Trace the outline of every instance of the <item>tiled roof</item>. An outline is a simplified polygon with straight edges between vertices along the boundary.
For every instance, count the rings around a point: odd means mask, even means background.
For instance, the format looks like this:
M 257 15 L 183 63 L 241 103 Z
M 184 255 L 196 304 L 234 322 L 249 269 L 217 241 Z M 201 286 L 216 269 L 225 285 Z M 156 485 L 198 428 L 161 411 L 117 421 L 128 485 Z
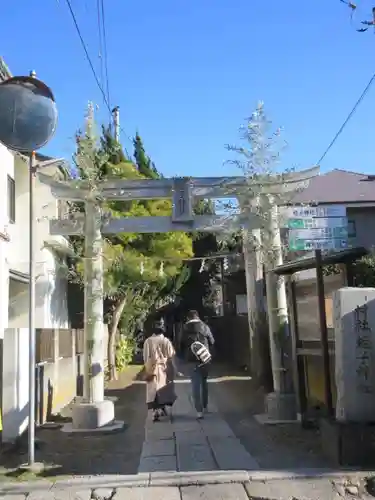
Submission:
M 337 169 L 318 176 L 310 180 L 308 187 L 294 197 L 293 203 L 308 203 L 312 202 L 321 203 L 364 203 L 375 202 L 375 176 Z

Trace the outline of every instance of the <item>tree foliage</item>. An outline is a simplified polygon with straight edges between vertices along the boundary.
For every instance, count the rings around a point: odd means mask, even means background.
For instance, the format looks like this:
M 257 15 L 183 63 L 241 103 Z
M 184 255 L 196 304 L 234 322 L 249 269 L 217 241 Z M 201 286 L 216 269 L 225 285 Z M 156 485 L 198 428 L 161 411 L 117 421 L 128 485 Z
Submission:
M 160 175 L 151 159 L 146 155 L 142 140 L 140 136 L 137 131 L 137 133 L 133 141 L 134 149 L 134 156 L 138 172 L 146 178 L 155 179 L 160 177 Z
M 297 193 L 305 188 L 305 183 L 296 183 L 293 189 L 280 189 L 277 193 L 267 194 L 266 189 L 269 183 L 276 183 L 283 187 L 285 176 L 293 172 L 295 168 L 280 169 L 282 151 L 286 148 L 286 143 L 282 138 L 282 131 L 280 127 L 274 129 L 265 112 L 264 105 L 260 101 L 255 110 L 240 129 L 241 145 L 226 145 L 227 150 L 235 154 L 234 158 L 229 160 L 228 163 L 237 167 L 243 174 L 246 182 L 243 188 L 236 188 L 237 198 L 243 215 L 248 219 L 257 217 L 261 236 L 259 240 L 254 238 L 250 231 L 241 231 L 229 236 L 230 241 L 223 242 L 232 246 L 240 246 L 241 239 L 245 238 L 248 245 L 260 251 L 264 262 L 272 267 L 277 260 L 279 249 L 275 249 L 272 240 L 272 232 L 270 228 L 270 219 L 274 220 L 276 226 L 283 227 L 283 221 L 276 207 L 284 206 L 292 203 Z M 288 252 L 288 246 L 284 244 L 281 250 L 284 254 Z
M 362 287 L 375 287 L 375 252 L 373 251 L 367 255 L 356 261 L 353 265 L 354 282 L 355 286 Z
M 182 272 L 184 267 L 184 260 L 192 255 L 192 239 L 184 233 L 159 233 L 155 234 L 121 233 L 104 238 L 103 248 L 105 304 L 105 316 L 109 325 L 108 364 L 110 378 L 116 377 L 116 365 L 115 356 L 117 343 L 118 369 L 121 364 L 120 359 L 128 359 L 128 355 L 121 352 L 120 346 L 129 348 L 130 343 L 120 339 L 118 333 L 131 338 L 138 319 L 143 320 L 156 304 L 167 295 L 173 295 L 182 284 L 180 276 L 186 278 L 186 271 Z M 114 180 L 119 179 L 156 178 L 158 174 L 145 154 L 143 144 L 141 157 L 139 148 L 135 151 L 137 164 L 126 158 L 121 147 L 111 135 L 109 130 L 104 128 L 100 140 L 95 137 L 93 116 L 89 113 L 85 132 L 77 137 L 78 146 L 75 161 L 80 179 L 89 179 L 98 188 L 99 182 L 108 179 Z M 153 200 L 145 202 L 139 201 L 101 200 L 102 212 L 114 218 L 163 215 L 171 215 L 172 209 L 171 200 Z M 75 247 L 79 255 L 83 256 L 83 238 L 75 238 Z M 84 260 L 77 260 L 76 267 L 78 276 L 83 277 Z M 143 161 L 142 154 L 147 160 L 150 171 L 140 166 Z M 142 143 L 138 134 L 136 144 Z M 83 210 L 83 206 L 78 206 L 78 210 Z

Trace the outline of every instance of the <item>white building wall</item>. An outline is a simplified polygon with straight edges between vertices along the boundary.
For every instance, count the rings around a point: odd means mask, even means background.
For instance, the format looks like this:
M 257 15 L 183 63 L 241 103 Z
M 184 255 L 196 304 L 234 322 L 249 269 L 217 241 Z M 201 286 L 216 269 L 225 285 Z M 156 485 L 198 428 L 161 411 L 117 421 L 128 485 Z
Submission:
M 0 143 L 0 220 L 0 233 L 4 234 L 8 233 L 8 224 L 9 222 L 7 212 L 7 176 L 10 175 L 13 179 L 14 175 L 14 155 L 4 146 Z M 0 339 L 3 339 L 4 335 L 4 329 L 8 327 L 8 304 L 9 294 L 8 290 L 9 282 L 9 275 L 7 261 L 9 247 L 9 243 L 0 237 Z
M 67 240 L 62 237 L 49 236 L 49 220 L 58 216 L 57 201 L 52 195 L 49 187 L 42 184 L 36 178 L 35 187 L 34 204 L 35 218 L 34 247 L 36 266 L 36 303 L 35 320 L 36 328 L 68 328 L 67 295 L 67 282 L 62 272 L 59 261 L 51 250 L 44 245 L 46 241 L 56 240 L 63 245 L 67 245 Z M 8 262 L 9 268 L 28 274 L 29 268 L 29 192 L 28 165 L 21 158 L 17 157 L 15 170 L 16 198 L 16 222 L 10 226 L 11 234 Z M 14 312 L 12 319 L 12 327 L 19 328 L 28 328 L 28 289 L 24 285 L 12 298 L 12 308 Z
M 3 380 L 2 395 L 3 441 L 12 441 L 28 427 L 28 381 L 29 365 L 28 361 L 29 343 L 28 316 L 29 305 L 28 285 L 9 278 L 9 269 L 29 274 L 29 194 L 28 165 L 18 156 L 14 155 L 0 144 L 0 161 L 2 165 L 0 172 L 0 233 L 5 228 L 10 238 L 10 242 L 0 241 L 0 301 L 1 313 L 0 334 L 3 339 Z M 36 179 L 35 192 L 35 215 L 36 223 L 34 239 L 35 243 L 36 271 L 36 305 L 35 320 L 36 328 L 68 328 L 67 291 L 67 280 L 59 268 L 58 260 L 50 249 L 45 246 L 45 240 L 57 240 L 63 244 L 68 242 L 63 238 L 49 236 L 49 223 L 47 219 L 57 216 L 57 200 L 53 198 L 48 187 L 41 185 Z M 14 224 L 10 224 L 7 214 L 7 174 L 15 178 L 16 215 Z
M 5 329 L 3 348 L 3 420 L 3 427 L 2 438 L 4 442 L 12 441 L 26 429 L 28 424 L 29 399 L 28 394 L 28 384 L 29 380 L 28 369 L 28 336 L 29 332 L 27 328 L 22 328 L 18 329 Z

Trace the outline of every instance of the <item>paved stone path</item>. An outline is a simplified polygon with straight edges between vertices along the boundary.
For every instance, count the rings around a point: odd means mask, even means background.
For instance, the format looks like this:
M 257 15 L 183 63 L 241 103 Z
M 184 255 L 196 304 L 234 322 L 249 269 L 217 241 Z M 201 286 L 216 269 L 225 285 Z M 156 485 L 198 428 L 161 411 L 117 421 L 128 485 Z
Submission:
M 145 438 L 138 473 L 146 472 L 201 471 L 230 470 L 250 470 L 259 469 L 258 463 L 246 450 L 228 425 L 220 416 L 216 407 L 210 401 L 209 412 L 202 421 L 197 421 L 190 394 L 190 383 L 186 380 L 179 380 L 176 384 L 176 390 L 178 398 L 172 410 L 171 416 L 157 423 L 152 422 L 150 417 L 146 420 Z
M 236 437 L 230 427 L 220 415 L 216 406 L 210 401 L 209 412 L 202 421 L 197 421 L 191 398 L 189 380 L 177 380 L 176 387 L 178 398 L 170 416 L 157 424 L 148 419 L 145 426 L 145 437 L 137 475 L 121 474 L 82 475 L 67 479 L 57 479 L 54 483 L 46 479 L 33 482 L 0 484 L 0 500 L 167 500 L 331 500 L 371 500 L 364 488 L 365 478 L 369 473 L 348 473 L 323 469 L 296 469 L 287 471 L 261 470 L 257 462 Z
M 262 471 L 244 472 L 223 472 L 217 471 L 212 473 L 155 473 L 126 477 L 107 476 L 66 480 L 59 480 L 54 484 L 45 482 L 0 486 L 0 498 L 4 500 L 277 500 L 371 500 L 364 487 L 364 481 L 360 474 L 345 478 L 339 473 L 327 475 L 321 471 L 307 471 L 288 475 Z

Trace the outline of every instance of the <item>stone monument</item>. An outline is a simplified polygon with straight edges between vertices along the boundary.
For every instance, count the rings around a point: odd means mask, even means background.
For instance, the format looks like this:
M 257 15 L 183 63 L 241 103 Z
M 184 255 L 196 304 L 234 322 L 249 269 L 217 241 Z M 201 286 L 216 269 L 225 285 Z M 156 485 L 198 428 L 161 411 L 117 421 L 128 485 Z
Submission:
M 335 348 L 335 375 L 337 391 L 336 412 L 336 421 L 344 423 L 369 423 L 375 421 L 375 288 L 356 288 L 346 287 L 338 290 L 333 294 L 334 316 Z

